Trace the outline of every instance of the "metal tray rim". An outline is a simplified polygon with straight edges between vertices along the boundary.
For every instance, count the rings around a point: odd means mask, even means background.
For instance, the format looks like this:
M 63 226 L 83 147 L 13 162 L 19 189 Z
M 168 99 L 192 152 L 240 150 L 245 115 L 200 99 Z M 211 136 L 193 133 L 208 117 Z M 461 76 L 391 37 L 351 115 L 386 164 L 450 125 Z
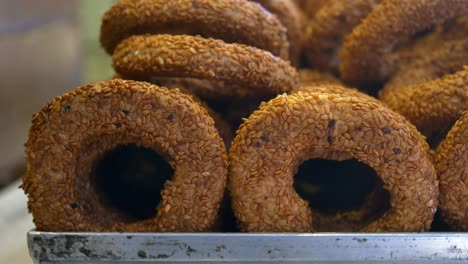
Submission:
M 148 262 L 169 263 L 222 263 L 290 263 L 375 263 L 439 263 L 468 262 L 468 233 L 306 233 L 140 233 L 46 232 L 32 230 L 28 234 L 28 244 L 31 256 L 35 263 L 106 263 L 110 261 L 116 263 L 144 263 Z

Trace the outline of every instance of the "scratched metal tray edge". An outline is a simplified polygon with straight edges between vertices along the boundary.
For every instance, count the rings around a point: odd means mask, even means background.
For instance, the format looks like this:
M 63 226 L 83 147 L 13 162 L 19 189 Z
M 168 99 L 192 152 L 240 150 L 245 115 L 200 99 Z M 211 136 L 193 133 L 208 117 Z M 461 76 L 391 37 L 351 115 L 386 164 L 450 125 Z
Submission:
M 273 262 L 288 263 L 371 263 L 375 262 L 388 263 L 468 263 L 468 233 L 309 233 L 305 234 L 291 233 L 64 233 L 42 232 L 31 230 L 28 234 L 28 246 L 31 256 L 35 263 L 136 263 L 152 262 L 171 263 L 177 262 L 202 263 L 269 263 Z

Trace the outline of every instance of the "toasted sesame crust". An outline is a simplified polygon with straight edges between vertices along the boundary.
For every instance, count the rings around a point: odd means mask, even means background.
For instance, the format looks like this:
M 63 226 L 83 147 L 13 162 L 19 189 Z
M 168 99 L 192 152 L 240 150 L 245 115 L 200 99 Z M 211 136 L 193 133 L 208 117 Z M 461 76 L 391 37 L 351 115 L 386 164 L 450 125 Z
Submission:
M 445 46 L 450 43 L 456 43 L 456 41 L 462 41 L 467 38 L 468 30 L 468 16 L 464 16 L 449 20 L 440 25 L 438 25 L 430 32 L 421 37 L 417 36 L 401 47 L 393 54 L 389 56 L 390 64 L 399 66 L 396 74 L 392 75 L 391 79 L 400 72 L 402 71 L 417 60 L 422 57 L 429 56 L 435 51 L 444 48 L 440 46 Z
M 223 40 L 230 43 L 241 43 L 269 51 L 284 59 L 289 59 L 288 51 L 289 47 L 286 30 L 279 20 L 269 12 L 262 8 L 259 4 L 244 0 L 220 0 L 216 1 L 208 0 L 121 0 L 110 8 L 104 15 L 101 27 L 101 44 L 109 54 L 112 54 L 116 46 L 127 37 L 138 34 L 182 33 L 194 35 L 198 34 Z
M 332 84 L 339 85 L 341 84 L 340 80 L 339 80 L 331 74 L 326 72 L 321 72 L 316 70 L 306 69 L 301 69 L 300 71 L 299 69 L 299 74 L 300 82 L 301 86 L 307 85 L 328 84 Z M 292 90 L 297 90 L 298 87 L 297 87 Z
M 224 191 L 227 173 L 227 157 L 225 147 L 214 126 L 214 122 L 205 109 L 195 102 L 191 97 L 176 90 L 170 90 L 147 83 L 115 79 L 83 86 L 74 91 L 54 99 L 35 115 L 26 146 L 27 171 L 22 186 L 29 199 L 28 208 L 32 212 L 37 229 L 47 231 L 206 231 L 213 225 Z M 100 203 L 96 192 L 89 178 L 94 162 L 107 151 L 117 146 L 132 143 L 151 149 L 167 159 L 168 163 L 175 169 L 172 179 L 166 182 L 161 193 L 161 201 L 155 210 L 158 212 L 154 218 L 130 223 L 123 222 L 118 214 Z
M 451 129 L 446 137 L 442 142 L 437 149 L 435 159 L 435 166 L 437 170 L 440 182 L 439 186 L 440 188 L 439 205 L 440 213 L 444 221 L 451 227 L 456 230 L 464 231 L 468 231 L 468 139 L 468 111 L 465 111 L 460 118 Z
M 181 92 L 190 95 L 194 101 L 198 103 L 206 109 L 210 116 L 214 119 L 216 128 L 224 142 L 228 149 L 233 138 L 233 130 L 231 126 L 220 114 L 210 107 L 209 107 L 207 103 L 198 97 L 193 91 L 195 86 L 199 87 L 202 86 L 214 86 L 215 84 L 210 83 L 204 80 L 200 80 L 187 78 L 166 78 L 163 77 L 159 78 L 153 79 L 149 82 L 158 86 L 165 87 L 171 89 L 177 89 Z M 112 79 L 123 79 L 120 75 L 116 74 Z
M 441 46 L 435 47 L 434 46 L 431 52 L 428 51 L 412 59 L 412 62 L 401 67 L 384 86 L 380 93 L 383 94 L 394 91 L 409 85 L 432 80 L 440 78 L 447 74 L 452 74 L 462 69 L 464 65 L 468 65 L 468 34 L 465 39 L 448 41 L 444 43 L 438 44 Z
M 392 75 L 399 65 L 393 65 L 389 59 L 398 47 L 417 33 L 430 28 L 435 25 L 440 24 L 447 20 L 461 16 L 468 15 L 468 6 L 466 0 L 433 0 L 429 1 L 413 0 L 385 0 L 370 13 L 363 21 L 360 25 L 356 27 L 346 39 L 340 55 L 341 62 L 340 66 L 341 76 L 345 82 L 363 89 L 375 89 L 374 85 L 386 80 Z
M 338 53 L 343 44 L 343 40 L 372 10 L 376 6 L 383 0 L 331 0 L 320 9 L 312 20 L 307 24 L 306 38 L 304 50 L 307 57 L 308 66 L 324 71 L 330 71 L 335 73 L 339 73 L 339 60 Z
M 296 4 L 293 0 L 251 0 L 257 2 L 271 12 L 276 15 L 283 25 L 286 27 L 287 31 L 288 40 L 290 45 L 289 51 L 290 59 L 293 65 L 297 66 L 299 63 L 299 56 L 301 51 L 303 39 L 302 37 L 305 24 L 305 17 Z
M 175 86 L 169 88 L 175 89 L 179 89 L 181 92 L 192 96 L 192 99 L 206 109 L 208 113 L 213 119 L 215 123 L 215 127 L 223 140 L 225 145 L 228 150 L 233 138 L 233 131 L 231 126 L 220 114 L 210 107 L 209 107 L 207 103 L 199 98 L 194 94 L 189 91 L 186 86 L 180 85 Z M 167 86 L 162 85 L 165 87 Z
M 232 204 L 237 220 L 242 231 L 269 232 L 313 232 L 312 223 L 315 213 L 308 208 L 308 203 L 299 197 L 293 187 L 293 176 L 299 165 L 306 160 L 316 158 L 326 158 L 340 160 L 354 158 L 373 168 L 384 183 L 384 188 L 390 192 L 390 208 L 384 216 L 364 227 L 360 231 L 417 231 L 428 230 L 437 207 L 438 185 L 428 146 L 419 132 L 401 116 L 391 111 L 378 102 L 367 101 L 360 98 L 327 93 L 303 93 L 299 92 L 291 95 L 282 95 L 264 104 L 243 123 L 237 133 L 230 150 L 230 158 L 228 186 L 233 199 Z
M 429 138 L 434 133 L 439 132 L 456 121 L 460 116 L 462 112 L 468 109 L 468 66 L 465 69 L 457 72 L 455 74 L 447 75 L 442 78 L 431 81 L 418 83 L 417 84 L 395 88 L 388 92 L 382 93 L 380 99 L 392 109 L 398 112 L 404 116 L 411 122 L 425 135 Z
M 327 93 L 350 97 L 356 97 L 360 98 L 364 100 L 371 101 L 375 103 L 382 104 L 379 100 L 374 97 L 368 95 L 356 89 L 344 87 L 340 85 L 334 84 L 330 84 L 326 82 L 321 83 L 318 82 L 310 84 L 302 85 L 294 89 L 291 93 L 302 92 L 312 92 Z
M 265 91 L 272 93 L 286 92 L 298 85 L 299 81 L 296 70 L 287 62 L 273 55 L 269 52 L 240 44 L 228 44 L 220 40 L 203 38 L 198 36 L 174 35 L 156 35 L 132 36 L 121 42 L 117 47 L 113 55 L 114 69 L 124 77 L 134 79 L 144 79 L 154 75 L 173 77 L 187 77 L 227 82 L 254 90 Z

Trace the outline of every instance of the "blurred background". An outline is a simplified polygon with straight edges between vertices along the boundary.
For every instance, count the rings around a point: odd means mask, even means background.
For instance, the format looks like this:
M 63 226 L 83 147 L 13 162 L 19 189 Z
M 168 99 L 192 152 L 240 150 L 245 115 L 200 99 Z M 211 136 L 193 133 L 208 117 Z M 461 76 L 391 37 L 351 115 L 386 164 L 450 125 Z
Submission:
M 0 263 L 32 263 L 26 246 L 26 232 L 34 227 L 26 208 L 27 198 L 18 187 L 22 176 L 25 170 L 24 151 L 23 145 L 26 140 L 31 121 L 32 115 L 53 98 L 74 89 L 82 84 L 111 77 L 113 72 L 110 58 L 101 48 L 98 41 L 101 16 L 114 0 L 43 0 L 39 1 L 27 0 L 0 0 L 0 146 L 0 246 Z

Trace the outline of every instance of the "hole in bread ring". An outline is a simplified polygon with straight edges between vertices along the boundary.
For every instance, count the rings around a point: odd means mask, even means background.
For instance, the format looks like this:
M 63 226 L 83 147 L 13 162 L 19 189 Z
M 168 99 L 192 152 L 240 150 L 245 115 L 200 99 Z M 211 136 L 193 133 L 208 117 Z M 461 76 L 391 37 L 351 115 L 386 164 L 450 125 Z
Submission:
M 313 226 L 314 230 L 323 231 L 343 231 L 358 230 L 374 220 L 382 216 L 389 209 L 389 194 L 383 187 L 383 183 L 372 168 L 354 159 L 336 160 L 336 156 L 334 160 L 326 159 L 308 159 L 301 164 L 294 176 L 294 188 L 303 199 L 309 201 L 309 206 L 314 212 Z

